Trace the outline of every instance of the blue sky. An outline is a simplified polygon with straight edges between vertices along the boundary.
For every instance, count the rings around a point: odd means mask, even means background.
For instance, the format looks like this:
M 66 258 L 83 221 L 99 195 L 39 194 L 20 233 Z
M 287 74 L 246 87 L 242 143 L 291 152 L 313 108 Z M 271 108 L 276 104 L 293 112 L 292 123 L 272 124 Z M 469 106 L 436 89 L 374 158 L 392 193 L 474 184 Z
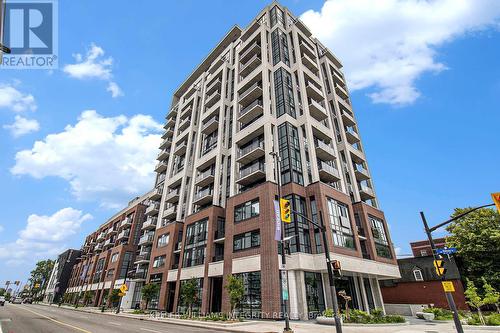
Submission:
M 50 256 L 68 245 L 79 248 L 85 235 L 102 223 L 130 198 L 151 186 L 160 124 L 169 108 L 172 92 L 235 23 L 245 27 L 269 1 L 155 1 L 127 6 L 117 1 L 78 1 L 59 2 L 59 70 L 0 70 L 0 208 L 0 280 L 25 280 L 36 259 Z M 418 212 L 424 210 L 432 224 L 446 219 L 454 208 L 484 204 L 490 201 L 489 192 L 500 191 L 500 177 L 495 173 L 500 160 L 496 136 L 500 122 L 500 39 L 499 28 L 500 8 L 494 1 L 469 1 L 453 6 L 449 0 L 439 0 L 430 8 L 408 1 L 384 0 L 382 6 L 362 0 L 356 3 L 344 0 L 318 1 L 281 1 L 297 15 L 309 11 L 303 18 L 317 36 L 338 55 L 345 64 L 354 106 L 380 205 L 385 212 L 394 242 L 401 254 L 409 253 L 408 242 L 424 238 Z M 78 71 L 86 61 L 92 68 L 84 74 Z M 114 97 L 107 87 L 116 83 Z M 18 121 L 17 133 L 10 126 Z M 109 152 L 118 152 L 114 159 Z

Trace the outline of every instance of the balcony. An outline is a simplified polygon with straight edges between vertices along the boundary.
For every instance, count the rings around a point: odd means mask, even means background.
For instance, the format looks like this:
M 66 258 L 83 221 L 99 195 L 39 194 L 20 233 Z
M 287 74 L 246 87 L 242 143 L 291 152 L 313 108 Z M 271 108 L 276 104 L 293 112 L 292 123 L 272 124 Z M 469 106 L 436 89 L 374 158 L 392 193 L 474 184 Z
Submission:
M 163 213 L 163 217 L 168 218 L 175 218 L 177 215 L 177 205 L 175 205 L 169 204 L 171 205 L 166 206 L 164 211 Z
M 181 121 L 178 127 L 178 133 L 182 133 L 186 128 L 188 128 L 191 123 L 191 117 L 188 117 Z
M 161 143 L 160 148 L 162 148 L 162 149 L 167 147 L 168 143 L 167 141 L 173 136 L 174 132 L 174 126 L 165 126 L 165 132 L 162 136 L 163 139 L 164 137 L 164 141 Z
M 200 191 L 196 193 L 193 200 L 193 204 L 198 205 L 204 205 L 212 202 L 213 200 L 213 189 L 211 188 L 207 188 L 205 189 Z
M 248 62 L 248 59 L 257 54 L 261 54 L 261 48 L 260 44 L 256 41 L 252 43 L 251 43 L 243 53 L 241 53 L 239 59 L 241 63 L 245 63 Z
M 167 193 L 166 198 L 165 196 L 165 201 L 169 203 L 178 202 L 180 193 L 179 189 L 178 188 L 176 189 L 171 191 Z
M 320 140 L 315 140 L 316 156 L 323 160 L 331 161 L 329 160 L 333 160 L 337 157 L 336 156 L 334 148 L 330 145 Z
M 163 187 L 162 186 L 154 189 L 150 197 L 151 200 L 157 200 L 161 199 L 163 191 Z
M 155 202 L 149 205 L 145 212 L 146 215 L 152 215 L 150 216 L 158 215 L 159 210 L 160 206 L 161 205 L 157 202 Z
M 130 233 L 130 229 L 127 229 L 122 231 L 118 234 L 117 239 L 118 240 L 124 239 L 129 237 Z
M 98 233 L 100 234 L 98 235 L 96 240 L 99 242 L 104 240 L 106 236 L 106 233 L 104 232 L 100 232 L 102 233 Z
M 338 170 L 332 166 L 322 161 L 318 161 L 318 168 L 320 179 L 327 182 L 333 182 L 338 181 L 340 180 L 340 176 Z
M 308 101 L 309 111 L 311 115 L 319 121 L 321 121 L 327 118 L 327 112 L 324 105 L 324 102 L 318 102 L 311 98 L 309 98 Z
M 256 82 L 249 86 L 246 90 L 239 94 L 239 104 L 246 107 L 248 105 L 254 101 L 259 97 L 262 96 L 262 84 L 259 80 L 259 82 Z
M 342 98 L 343 100 L 347 100 L 349 96 L 348 95 L 347 91 L 341 86 L 337 84 L 335 86 L 335 90 L 338 96 Z
M 362 165 L 356 164 L 354 168 L 355 174 L 357 180 L 360 181 L 366 180 L 370 178 L 366 169 L 364 169 Z
M 265 164 L 263 163 L 256 163 L 248 167 L 241 169 L 240 168 L 239 176 L 237 180 L 237 183 L 241 185 L 246 186 L 260 180 L 265 179 L 266 176 L 265 171 Z
M 209 108 L 219 101 L 221 97 L 220 91 L 216 91 L 210 95 L 207 95 L 205 103 L 205 105 L 208 109 Z
M 200 187 L 204 187 L 214 182 L 215 176 L 215 169 L 211 168 L 207 170 L 198 174 L 195 181 L 195 185 Z
M 226 61 L 226 58 L 223 56 L 221 56 L 213 63 L 209 69 L 209 71 L 211 74 L 215 73 L 220 66 Z
M 365 163 L 365 159 L 364 154 L 360 149 L 359 143 L 350 146 L 353 148 L 348 151 L 350 151 L 351 159 L 357 164 L 363 164 L 364 161 Z
M 236 162 L 243 164 L 247 164 L 251 162 L 256 160 L 265 155 L 264 145 L 264 141 L 256 141 L 243 148 L 238 150 L 238 152 Z
M 103 249 L 103 244 L 98 244 L 94 247 L 94 251 L 97 252 L 101 252 Z
M 222 81 L 220 77 L 218 77 L 207 86 L 206 91 L 207 95 L 209 95 L 213 93 L 214 91 L 219 90 L 220 90 L 221 85 Z
M 358 134 L 353 127 L 345 127 L 345 131 L 347 140 L 350 144 L 353 144 L 360 141 Z
M 153 243 L 154 235 L 154 233 L 147 233 L 140 237 L 138 244 L 140 246 L 149 245 Z
M 307 53 L 303 53 L 302 58 L 302 63 L 310 70 L 314 73 L 317 73 L 319 70 L 316 60 L 308 55 Z
M 128 217 L 124 219 L 120 224 L 120 228 L 123 228 L 130 227 L 132 223 L 132 219 Z
M 151 255 L 149 252 L 144 252 L 146 253 L 140 253 L 140 254 L 136 256 L 134 263 L 134 264 L 139 265 L 145 264 L 149 264 L 150 259 Z
M 146 221 L 143 224 L 141 230 L 152 230 L 156 229 L 158 218 L 156 217 L 148 217 Z
M 104 243 L 103 247 L 104 249 L 108 248 L 113 247 L 115 243 L 114 240 L 110 239 L 107 239 Z
M 160 161 L 155 167 L 154 171 L 158 173 L 161 173 L 167 169 L 167 163 L 164 161 Z
M 360 184 L 359 188 L 360 190 L 360 196 L 362 200 L 374 199 L 375 197 L 375 195 L 373 189 L 367 185 L 363 184 Z
M 348 126 L 352 126 L 355 125 L 355 122 L 353 117 L 351 113 L 347 111 L 346 111 L 341 108 L 341 114 L 344 125 Z
M 203 124 L 202 129 L 202 133 L 207 134 L 209 134 L 213 132 L 218 129 L 219 125 L 219 118 L 217 117 L 213 117 L 205 123 Z
M 239 73 L 241 77 L 245 78 L 249 74 L 254 70 L 262 63 L 260 54 L 254 54 L 245 64 L 241 64 Z
M 316 57 L 316 55 L 314 49 L 305 42 L 304 41 L 300 41 L 299 46 L 300 44 L 300 49 L 304 52 L 305 52 L 311 57 Z
M 147 277 L 148 271 L 144 269 L 137 269 L 134 273 L 132 277 L 131 278 L 132 281 L 137 281 L 137 282 L 141 281 L 145 281 Z
M 163 149 L 158 153 L 157 158 L 157 160 L 162 161 L 167 159 L 170 153 L 171 152 L 167 149 Z
M 313 99 L 319 100 L 323 100 L 324 98 L 321 89 L 319 88 L 314 84 L 310 81 L 309 80 L 306 84 L 306 89 L 308 96 L 312 98 Z
M 112 227 L 111 227 L 107 230 L 106 235 L 109 236 L 115 234 L 116 234 L 117 231 Z
M 187 149 L 187 141 L 185 140 L 181 142 L 178 142 L 176 145 L 176 147 L 174 153 L 176 155 L 180 156 L 184 155 Z
M 251 121 L 259 116 L 263 114 L 263 104 L 261 99 L 256 99 L 256 100 L 252 102 L 252 103 L 245 107 L 240 109 L 238 121 L 244 124 L 245 124 Z

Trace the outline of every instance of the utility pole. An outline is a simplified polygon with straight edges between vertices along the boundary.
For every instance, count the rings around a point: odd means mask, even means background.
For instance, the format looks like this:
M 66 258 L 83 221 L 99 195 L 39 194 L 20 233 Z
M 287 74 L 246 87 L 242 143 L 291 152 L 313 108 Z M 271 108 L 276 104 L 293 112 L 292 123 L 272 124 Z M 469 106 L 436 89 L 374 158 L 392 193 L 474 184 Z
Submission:
M 284 238 L 285 232 L 285 227 L 283 222 L 280 218 L 281 228 L 281 256 L 282 266 L 283 270 L 280 270 L 282 281 L 281 285 L 282 289 L 283 289 L 285 285 L 288 289 L 288 272 L 286 269 L 286 263 L 285 242 Z M 279 156 L 277 152 L 271 152 L 270 155 L 273 156 L 275 164 L 275 175 L 277 184 L 278 196 L 278 201 L 280 204 L 282 198 L 281 191 L 281 183 L 280 160 Z M 284 303 L 284 310 L 285 324 L 284 333 L 288 333 L 293 332 L 290 327 L 289 320 L 289 315 L 288 311 L 289 307 L 289 296 L 287 290 L 287 299 L 285 299 L 285 295 L 284 290 L 282 290 L 282 295 Z
M 126 284 L 127 278 L 129 272 L 129 268 L 130 264 L 132 258 L 130 258 L 130 259 L 127 263 L 126 271 L 124 279 L 123 284 Z M 118 314 L 120 313 L 120 309 L 121 303 L 123 296 L 120 296 L 117 309 L 116 312 L 116 314 Z
M 432 250 L 432 254 L 435 261 L 439 259 L 437 256 L 435 243 L 432 237 L 432 232 L 446 225 L 467 215 L 479 209 L 496 205 L 494 204 L 489 204 L 477 207 L 450 219 L 435 226 L 430 228 L 423 212 L 420 212 L 421 217 L 424 227 L 426 233 Z M 458 333 L 464 333 L 462 325 L 460 321 L 457 308 L 451 292 L 445 291 L 445 295 L 450 308 L 453 314 L 453 318 L 456 329 Z M 441 281 L 445 281 L 445 273 L 441 277 Z

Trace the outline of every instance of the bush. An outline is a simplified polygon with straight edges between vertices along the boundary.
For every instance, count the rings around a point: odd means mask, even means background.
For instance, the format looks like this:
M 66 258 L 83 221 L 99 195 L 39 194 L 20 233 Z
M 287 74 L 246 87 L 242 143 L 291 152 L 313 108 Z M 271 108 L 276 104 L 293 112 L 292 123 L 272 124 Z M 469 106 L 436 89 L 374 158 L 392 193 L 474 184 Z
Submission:
M 404 317 L 396 315 L 384 315 L 382 309 L 376 309 L 372 310 L 370 314 L 366 312 L 356 309 L 352 309 L 349 313 L 349 317 L 347 320 L 345 312 L 342 315 L 346 323 L 372 324 L 397 323 L 404 323 L 405 321 Z M 333 317 L 334 311 L 328 308 L 321 314 L 325 317 Z
M 481 322 L 479 316 L 480 315 L 474 314 L 472 316 L 467 319 L 467 324 L 470 325 L 481 325 Z
M 324 310 L 322 315 L 325 317 L 327 317 L 332 318 L 334 314 L 333 309 L 329 308 L 328 308 Z
M 498 313 L 494 313 L 486 317 L 486 324 L 490 326 L 500 326 L 500 314 Z
M 132 314 L 145 314 L 145 311 L 140 309 L 137 309 L 133 311 Z

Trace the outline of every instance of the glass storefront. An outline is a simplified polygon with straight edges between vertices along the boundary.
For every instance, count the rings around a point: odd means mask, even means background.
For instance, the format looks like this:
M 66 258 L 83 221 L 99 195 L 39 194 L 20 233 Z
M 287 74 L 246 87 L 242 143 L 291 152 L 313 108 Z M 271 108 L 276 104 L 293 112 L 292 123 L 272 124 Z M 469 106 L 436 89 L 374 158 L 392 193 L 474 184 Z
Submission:
M 306 295 L 308 318 L 315 318 L 325 310 L 325 304 L 322 279 L 320 273 L 308 272 L 304 272 Z

